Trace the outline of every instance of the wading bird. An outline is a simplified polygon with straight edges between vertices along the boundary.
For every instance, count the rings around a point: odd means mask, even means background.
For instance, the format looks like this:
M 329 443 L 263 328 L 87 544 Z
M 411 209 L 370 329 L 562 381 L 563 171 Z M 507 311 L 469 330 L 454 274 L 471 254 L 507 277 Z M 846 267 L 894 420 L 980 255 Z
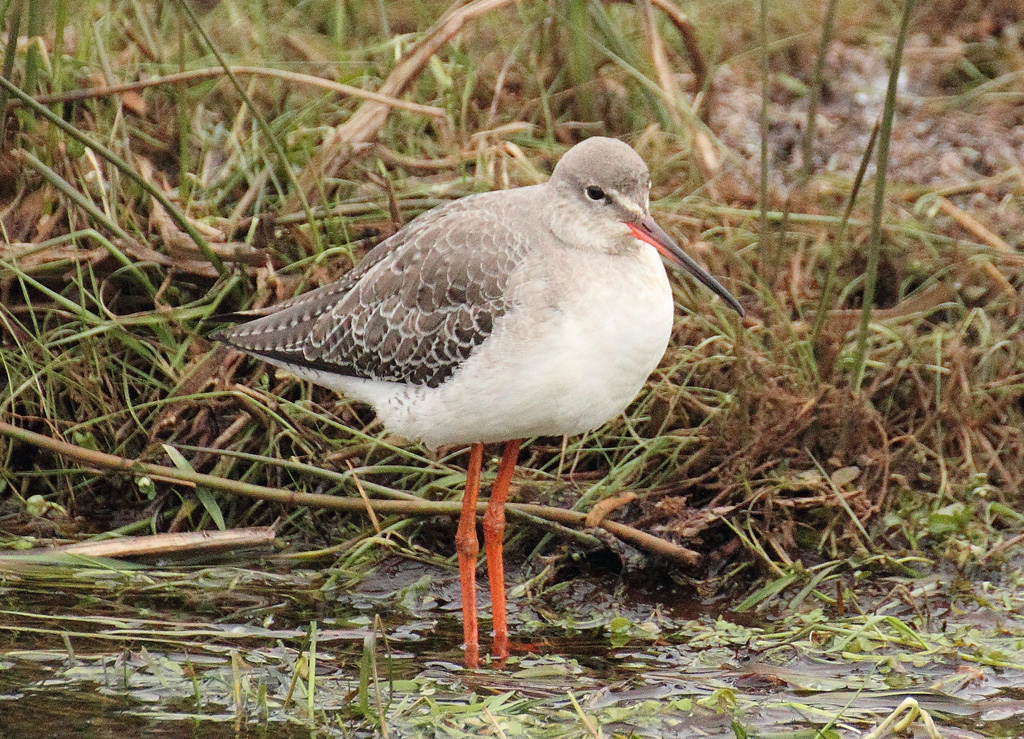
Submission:
M 214 334 L 214 338 L 310 381 L 371 405 L 390 431 L 433 448 L 445 445 L 472 445 L 456 544 L 460 572 L 466 665 L 475 669 L 479 662 L 476 580 L 477 541 L 476 514 L 484 443 L 504 442 L 504 450 L 483 521 L 492 605 L 495 656 L 503 660 L 509 652 L 502 550 L 506 497 L 523 438 L 572 435 L 595 429 L 624 411 L 667 350 L 674 314 L 673 296 L 661 258 L 689 273 L 742 314 L 741 304 L 662 230 L 649 214 L 650 175 L 646 164 L 630 146 L 615 139 L 593 137 L 567 151 L 545 184 L 469 196 L 424 213 L 368 253 L 358 266 L 337 281 L 277 305 L 270 314 Z

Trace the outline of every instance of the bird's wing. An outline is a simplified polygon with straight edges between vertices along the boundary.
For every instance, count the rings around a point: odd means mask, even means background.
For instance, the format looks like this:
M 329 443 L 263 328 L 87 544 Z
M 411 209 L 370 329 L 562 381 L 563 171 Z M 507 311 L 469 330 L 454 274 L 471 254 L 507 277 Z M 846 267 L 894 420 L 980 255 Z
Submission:
M 212 335 L 250 354 L 341 375 L 435 387 L 446 381 L 490 334 L 496 320 L 512 306 L 505 287 L 529 247 L 529 236 L 508 217 L 506 206 L 487 195 L 472 196 L 426 213 L 371 251 L 357 267 L 340 280 L 289 301 L 281 311 Z

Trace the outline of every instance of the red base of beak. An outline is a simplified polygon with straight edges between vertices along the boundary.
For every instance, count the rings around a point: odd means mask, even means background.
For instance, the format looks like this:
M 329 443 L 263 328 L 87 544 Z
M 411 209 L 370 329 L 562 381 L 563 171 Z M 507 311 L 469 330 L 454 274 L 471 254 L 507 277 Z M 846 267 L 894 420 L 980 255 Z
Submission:
M 627 225 L 636 238 L 655 247 L 661 255 L 673 262 L 677 263 L 680 261 L 673 255 L 655 238 L 640 227 L 632 223 L 627 223 Z

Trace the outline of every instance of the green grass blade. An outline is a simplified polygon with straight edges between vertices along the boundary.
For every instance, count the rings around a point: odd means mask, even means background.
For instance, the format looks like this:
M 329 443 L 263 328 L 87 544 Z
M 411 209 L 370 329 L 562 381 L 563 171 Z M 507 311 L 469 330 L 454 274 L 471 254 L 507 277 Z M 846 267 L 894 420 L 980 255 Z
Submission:
M 24 0 L 13 0 L 13 5 L 8 6 L 0 18 L 9 17 L 9 27 L 3 67 L 3 77 L 10 79 L 13 72 L 22 15 L 24 8 Z M 6 139 L 6 126 L 8 102 L 10 93 L 5 89 L 0 92 L 0 143 Z M 9 9 L 10 15 L 6 16 Z
M 861 323 L 859 329 L 854 365 L 854 372 L 852 384 L 854 392 L 860 392 L 866 367 L 868 337 L 876 285 L 881 246 L 882 224 L 885 202 L 886 176 L 899 77 L 905 43 L 908 33 L 909 23 L 915 0 L 905 0 L 885 98 L 878 140 L 878 152 L 875 187 L 875 196 L 873 204 L 867 269 L 866 273 Z
M 819 107 L 823 82 L 823 73 L 827 51 L 833 35 L 835 18 L 839 0 L 829 0 L 823 25 L 814 69 L 810 86 L 805 132 L 802 143 L 802 178 L 805 182 L 810 177 L 813 167 L 813 156 L 817 125 L 817 115 Z
M 769 191 L 769 172 L 768 139 L 769 129 L 768 106 L 770 92 L 768 30 L 768 0 L 759 0 L 759 16 L 760 44 L 759 55 L 761 82 L 761 103 L 759 115 L 760 148 L 759 195 L 760 206 L 759 223 L 759 237 L 762 249 L 768 248 L 768 224 L 767 215 Z

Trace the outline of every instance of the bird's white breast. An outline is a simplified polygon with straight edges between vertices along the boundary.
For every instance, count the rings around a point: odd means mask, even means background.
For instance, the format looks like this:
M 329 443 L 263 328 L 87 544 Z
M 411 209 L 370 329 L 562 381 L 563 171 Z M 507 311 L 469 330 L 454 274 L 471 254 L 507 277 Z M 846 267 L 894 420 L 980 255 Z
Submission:
M 496 322 L 493 333 L 448 381 L 436 388 L 414 387 L 346 378 L 336 387 L 373 405 L 389 430 L 433 447 L 447 444 L 484 443 L 543 435 L 575 434 L 596 428 L 617 415 L 631 402 L 662 357 L 670 337 L 673 318 L 673 299 L 665 270 L 654 248 L 644 245 L 635 253 L 627 256 L 570 250 L 547 252 L 544 259 L 525 264 L 513 288 L 518 306 Z

